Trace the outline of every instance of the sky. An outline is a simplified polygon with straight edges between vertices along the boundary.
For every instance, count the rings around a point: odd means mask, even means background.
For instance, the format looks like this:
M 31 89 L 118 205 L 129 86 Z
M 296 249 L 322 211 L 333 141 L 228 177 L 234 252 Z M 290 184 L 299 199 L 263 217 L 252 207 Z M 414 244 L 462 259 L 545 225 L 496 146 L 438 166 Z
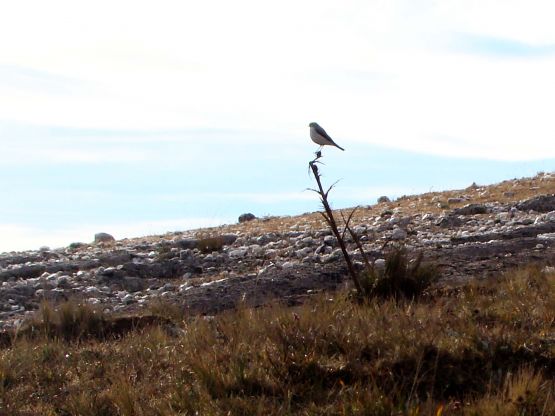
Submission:
M 482 0 L 395 0 L 291 1 L 270 2 L 246 0 L 170 1 L 21 1 L 3 4 L 0 17 L 0 251 L 58 247 L 77 241 L 89 242 L 100 230 L 124 238 L 235 222 L 240 214 L 250 211 L 256 215 L 294 215 L 319 209 L 318 198 L 305 190 L 313 185 L 306 166 L 317 147 L 309 140 L 308 123 L 317 120 L 346 152 L 327 147 L 324 152 L 324 182 L 338 182 L 331 199 L 335 208 L 375 203 L 376 197 L 463 188 L 474 182 L 486 184 L 554 169 L 555 33 L 555 3 L 550 1 Z

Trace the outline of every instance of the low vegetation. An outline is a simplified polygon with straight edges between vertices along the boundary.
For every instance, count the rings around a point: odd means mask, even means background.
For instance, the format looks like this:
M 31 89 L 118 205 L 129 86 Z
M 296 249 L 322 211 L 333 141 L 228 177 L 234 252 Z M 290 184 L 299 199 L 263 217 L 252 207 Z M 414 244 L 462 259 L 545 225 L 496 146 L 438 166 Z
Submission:
M 362 414 L 377 415 L 555 415 L 555 274 L 529 267 L 498 278 L 492 282 L 472 283 L 456 288 L 435 288 L 418 297 L 390 299 L 376 296 L 365 302 L 353 302 L 346 292 L 322 295 L 292 309 L 278 304 L 254 310 L 245 308 L 213 317 L 189 317 L 180 315 L 175 307 L 156 307 L 158 315 L 168 311 L 168 316 L 149 321 L 152 325 L 138 325 L 117 336 L 106 331 L 106 319 L 87 308 L 72 304 L 53 309 L 45 306 L 32 323 L 37 330 L 32 335 L 23 328 L 12 344 L 0 350 L 0 415 L 312 415 Z M 170 319 L 179 331 L 168 331 L 167 323 Z
M 318 166 L 319 152 L 317 158 L 308 163 L 317 184 L 317 189 L 312 189 L 319 197 L 324 210 L 320 213 L 330 230 L 337 240 L 347 267 L 348 272 L 355 290 L 354 295 L 359 302 L 377 297 L 397 299 L 401 298 L 414 299 L 422 295 L 433 283 L 439 279 L 439 272 L 434 265 L 423 264 L 423 257 L 422 253 L 410 263 L 406 249 L 401 244 L 390 248 L 383 269 L 376 268 L 375 262 L 371 262 L 357 235 L 353 230 L 350 224 L 358 208 L 354 208 L 346 218 L 343 212 L 339 212 L 343 222 L 340 226 L 328 200 L 329 193 L 333 188 L 334 184 L 325 191 L 321 182 L 321 176 Z M 364 261 L 363 270 L 357 270 L 354 265 L 353 256 L 348 252 L 346 238 L 347 232 L 355 243 L 358 250 Z M 387 241 L 384 247 L 391 241 Z
M 378 268 L 373 264 L 368 264 L 364 270 L 360 275 L 361 287 L 365 298 L 369 298 L 378 297 L 386 299 L 415 299 L 426 294 L 426 292 L 433 284 L 439 280 L 440 272 L 434 264 L 423 263 L 423 256 L 421 252 L 417 257 L 410 262 L 404 247 L 394 247 L 387 255 L 383 269 Z

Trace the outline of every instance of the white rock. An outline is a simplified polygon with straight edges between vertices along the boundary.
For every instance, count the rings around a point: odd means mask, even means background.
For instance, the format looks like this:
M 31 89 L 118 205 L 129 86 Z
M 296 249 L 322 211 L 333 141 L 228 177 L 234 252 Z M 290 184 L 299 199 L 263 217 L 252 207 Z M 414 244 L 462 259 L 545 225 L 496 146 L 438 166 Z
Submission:
M 399 224 L 400 220 L 400 217 L 396 216 L 392 216 L 387 220 L 385 221 L 390 225 L 394 225 Z
M 391 239 L 394 240 L 403 240 L 407 238 L 407 232 L 404 230 L 400 228 L 395 228 L 392 233 L 391 235 Z
M 265 257 L 269 259 L 271 259 L 277 257 L 279 251 L 276 249 L 269 249 L 265 251 Z
M 134 298 L 131 294 L 127 294 L 121 299 L 124 304 L 130 304 L 134 302 Z
M 252 244 L 247 247 L 250 252 L 256 255 L 257 255 L 263 252 L 265 250 L 258 244 Z
M 239 249 L 233 250 L 229 252 L 229 257 L 232 258 L 236 259 L 245 257 L 247 253 L 248 250 L 246 248 L 243 248 Z
M 382 258 L 375 260 L 374 265 L 375 268 L 379 269 L 383 269 L 385 268 L 386 260 Z
M 313 252 L 313 248 L 311 247 L 305 247 L 305 248 L 295 251 L 295 256 L 298 258 L 302 258 L 312 253 Z
M 435 218 L 433 214 L 431 213 L 427 213 L 423 215 L 422 218 L 423 221 L 433 221 Z
M 358 225 L 353 228 L 353 230 L 356 235 L 360 235 L 365 233 L 367 229 L 366 226 L 362 225 Z

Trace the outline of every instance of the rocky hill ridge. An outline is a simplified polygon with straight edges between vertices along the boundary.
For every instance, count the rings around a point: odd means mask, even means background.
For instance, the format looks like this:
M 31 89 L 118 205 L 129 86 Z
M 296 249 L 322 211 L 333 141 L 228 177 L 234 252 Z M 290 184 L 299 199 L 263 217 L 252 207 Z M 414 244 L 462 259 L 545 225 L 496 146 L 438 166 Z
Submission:
M 233 225 L 118 241 L 105 240 L 96 244 L 73 244 L 65 248 L 0 254 L 0 327 L 16 326 L 26 315 L 32 313 L 44 299 L 54 303 L 73 298 L 97 305 L 108 313 L 135 313 L 160 300 L 175 303 L 195 314 L 212 314 L 234 307 L 239 301 L 255 307 L 277 298 L 292 305 L 315 292 L 336 288 L 346 282 L 346 272 L 337 243 L 318 213 L 297 216 L 264 218 Z M 352 223 L 366 250 L 379 266 L 383 254 L 383 245 L 387 240 L 404 244 L 410 252 L 422 251 L 426 259 L 437 263 L 441 268 L 442 284 L 455 284 L 466 279 L 487 277 L 507 269 L 531 262 L 540 262 L 549 267 L 555 263 L 555 173 L 540 173 L 534 177 L 508 181 L 489 186 L 472 185 L 466 189 L 409 196 L 357 209 Z M 350 242 L 349 251 L 359 260 L 354 244 Z

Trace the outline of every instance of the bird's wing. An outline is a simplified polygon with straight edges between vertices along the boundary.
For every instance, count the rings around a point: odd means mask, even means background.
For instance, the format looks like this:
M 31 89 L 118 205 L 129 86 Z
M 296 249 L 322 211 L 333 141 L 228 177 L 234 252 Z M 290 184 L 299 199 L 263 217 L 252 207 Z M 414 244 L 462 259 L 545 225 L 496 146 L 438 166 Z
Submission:
M 333 142 L 333 140 L 326 132 L 321 126 L 317 125 L 314 127 L 317 133 L 323 137 Z

